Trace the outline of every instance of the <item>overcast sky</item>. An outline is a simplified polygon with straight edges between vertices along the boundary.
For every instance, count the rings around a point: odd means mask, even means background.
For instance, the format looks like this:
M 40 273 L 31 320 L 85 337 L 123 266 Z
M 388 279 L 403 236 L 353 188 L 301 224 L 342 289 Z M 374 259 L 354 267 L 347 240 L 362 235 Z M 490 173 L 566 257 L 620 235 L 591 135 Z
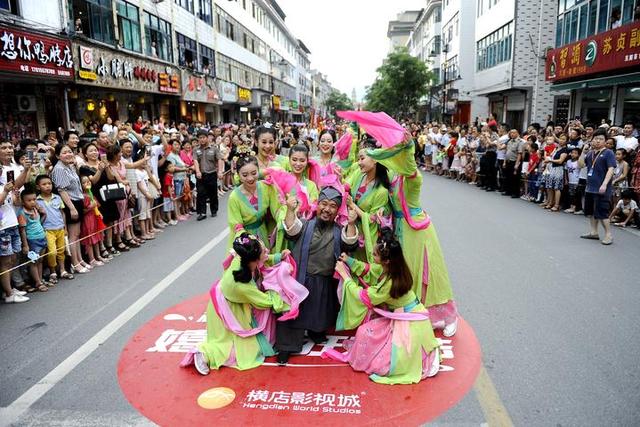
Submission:
M 302 40 L 311 52 L 312 67 L 328 75 L 330 83 L 350 97 L 353 89 L 356 88 L 358 100 L 364 96 L 364 88 L 374 81 L 377 69 L 388 52 L 389 43 L 386 35 L 389 21 L 395 18 L 396 14 L 405 10 L 418 10 L 426 5 L 426 0 L 276 0 L 286 15 L 286 23 L 296 37 Z

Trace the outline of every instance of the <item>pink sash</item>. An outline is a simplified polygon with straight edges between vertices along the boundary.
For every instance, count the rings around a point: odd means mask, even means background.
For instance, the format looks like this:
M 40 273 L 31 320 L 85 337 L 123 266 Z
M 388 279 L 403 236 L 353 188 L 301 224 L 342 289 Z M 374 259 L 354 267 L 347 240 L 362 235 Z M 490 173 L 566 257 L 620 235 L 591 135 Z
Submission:
M 220 279 L 212 285 L 210 292 L 211 301 L 217 314 L 224 324 L 226 328 L 235 334 L 244 338 L 256 335 L 261 332 L 269 333 L 265 329 L 269 327 L 270 321 L 271 311 L 252 308 L 253 314 L 256 320 L 258 326 L 248 330 L 242 327 L 235 317 L 219 285 Z
M 408 206 L 404 192 L 404 176 L 398 175 L 395 180 L 399 180 L 398 196 L 401 206 L 403 215 L 405 219 L 411 228 L 415 230 L 422 230 L 428 228 L 430 224 L 430 218 L 425 212 L 425 219 L 417 222 L 413 220 L 410 210 Z
M 278 321 L 282 321 L 291 320 L 297 318 L 299 314 L 299 304 L 308 296 L 309 292 L 304 286 L 295 280 L 296 265 L 291 255 L 287 255 L 281 262 L 272 267 L 264 267 L 262 270 L 263 277 L 262 286 L 265 290 L 272 290 L 278 293 L 286 303 L 290 306 L 290 310 L 278 318 Z
M 407 321 L 419 321 L 428 320 L 429 316 L 428 312 L 392 312 L 380 309 L 372 305 L 370 300 L 366 289 L 362 289 L 360 292 L 360 299 L 368 308 L 372 310 L 377 314 L 381 316 L 392 320 Z

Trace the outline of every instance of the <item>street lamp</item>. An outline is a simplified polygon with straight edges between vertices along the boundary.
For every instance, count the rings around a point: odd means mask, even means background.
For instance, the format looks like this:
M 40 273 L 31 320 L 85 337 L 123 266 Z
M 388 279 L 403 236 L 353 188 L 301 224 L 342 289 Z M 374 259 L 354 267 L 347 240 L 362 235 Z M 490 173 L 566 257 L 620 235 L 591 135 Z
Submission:
M 443 71 L 443 80 L 442 85 L 443 89 L 442 106 L 442 119 L 443 123 L 446 114 L 447 92 L 447 54 L 449 51 L 448 46 L 449 45 L 439 38 L 437 42 L 441 44 L 441 51 L 444 55 L 444 61 L 441 68 Z M 437 56 L 436 50 L 435 49 L 431 51 L 430 56 L 433 58 Z M 431 96 L 430 98 L 430 107 L 431 105 Z

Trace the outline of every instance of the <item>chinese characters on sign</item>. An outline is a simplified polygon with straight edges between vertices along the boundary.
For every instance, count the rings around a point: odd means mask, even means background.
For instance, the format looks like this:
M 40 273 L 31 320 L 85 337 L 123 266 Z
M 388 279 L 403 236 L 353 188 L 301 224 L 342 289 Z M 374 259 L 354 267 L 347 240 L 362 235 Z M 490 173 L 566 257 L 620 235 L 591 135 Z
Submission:
M 187 101 L 206 103 L 221 104 L 222 102 L 217 88 L 213 78 L 205 75 L 194 74 L 187 70 L 182 70 L 182 98 Z
M 254 390 L 248 392 L 242 404 L 244 408 L 250 409 L 273 410 L 287 410 L 313 412 L 338 413 L 349 414 L 361 414 L 361 397 L 365 393 L 356 394 L 319 393 L 296 391 L 291 392 L 285 391 Z
M 546 59 L 546 80 L 551 81 L 562 80 L 617 69 L 640 65 L 640 22 L 636 21 L 623 26 L 559 48 L 548 51 Z
M 30 33 L 0 25 L 0 70 L 46 76 L 51 78 L 71 80 L 73 76 L 73 68 L 74 64 L 70 41 L 59 38 Z
M 134 56 L 127 56 L 102 48 L 78 45 L 78 49 L 81 59 L 78 70 L 78 77 L 83 81 L 93 83 L 97 85 L 119 89 L 127 89 L 148 92 L 160 92 L 174 94 L 179 94 L 179 78 L 177 69 L 167 65 L 156 64 Z
M 238 87 L 238 100 L 241 102 L 246 103 L 250 103 L 252 98 L 252 93 L 250 89 L 247 89 L 242 87 Z

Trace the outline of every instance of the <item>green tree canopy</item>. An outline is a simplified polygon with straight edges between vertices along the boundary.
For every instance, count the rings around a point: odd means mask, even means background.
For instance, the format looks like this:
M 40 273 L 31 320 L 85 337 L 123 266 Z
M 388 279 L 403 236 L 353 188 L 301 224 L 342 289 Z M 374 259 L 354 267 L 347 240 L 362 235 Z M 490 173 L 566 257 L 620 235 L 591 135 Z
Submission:
M 349 110 L 353 110 L 353 105 L 351 101 L 347 95 L 343 93 L 336 90 L 333 90 L 326 99 L 325 104 L 327 110 L 330 115 L 335 116 L 335 111 Z
M 389 54 L 377 70 L 377 76 L 372 85 L 368 87 L 365 98 L 367 111 L 383 111 L 392 116 L 399 117 L 405 116 L 415 109 L 420 99 L 428 93 L 430 81 L 434 78 L 432 72 L 428 70 L 426 64 L 417 58 L 410 55 L 406 48 L 400 48 Z

